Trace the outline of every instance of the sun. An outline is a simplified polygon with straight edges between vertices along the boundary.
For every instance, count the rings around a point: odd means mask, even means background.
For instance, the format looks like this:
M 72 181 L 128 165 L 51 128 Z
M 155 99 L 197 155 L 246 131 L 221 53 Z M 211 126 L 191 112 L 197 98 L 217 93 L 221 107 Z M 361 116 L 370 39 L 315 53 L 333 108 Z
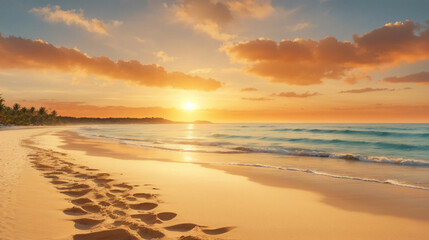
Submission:
M 189 101 L 185 103 L 184 103 L 182 107 L 184 110 L 188 111 L 192 111 L 196 109 L 196 105 L 193 103 Z

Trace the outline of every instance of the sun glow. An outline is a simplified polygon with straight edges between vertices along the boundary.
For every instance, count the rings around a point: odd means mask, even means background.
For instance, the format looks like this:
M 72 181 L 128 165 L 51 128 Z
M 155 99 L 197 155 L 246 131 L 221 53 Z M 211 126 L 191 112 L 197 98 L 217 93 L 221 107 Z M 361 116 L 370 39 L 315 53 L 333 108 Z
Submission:
M 182 107 L 184 110 L 188 111 L 192 111 L 196 109 L 196 105 L 193 103 L 189 101 L 185 103 L 184 103 Z

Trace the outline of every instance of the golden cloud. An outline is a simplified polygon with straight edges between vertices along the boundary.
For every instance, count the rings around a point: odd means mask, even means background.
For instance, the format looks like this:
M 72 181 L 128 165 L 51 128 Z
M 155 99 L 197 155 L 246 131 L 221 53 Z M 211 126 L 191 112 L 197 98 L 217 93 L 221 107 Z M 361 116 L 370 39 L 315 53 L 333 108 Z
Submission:
M 305 98 L 320 95 L 320 93 L 316 92 L 311 93 L 307 92 L 302 94 L 300 94 L 293 92 L 282 92 L 280 93 L 272 94 L 273 96 L 286 97 L 303 98 Z
M 226 53 L 234 60 L 249 64 L 244 70 L 250 73 L 259 76 L 268 78 L 272 81 L 294 85 L 303 85 L 320 84 L 325 79 L 343 79 L 351 83 L 368 77 L 359 71 L 394 66 L 402 62 L 411 63 L 421 60 L 429 59 L 429 26 L 420 26 L 412 21 L 408 20 L 404 22 L 398 22 L 378 28 L 361 36 L 353 35 L 353 42 L 347 41 L 339 41 L 333 37 L 327 37 L 319 41 L 298 39 L 292 40 L 284 40 L 279 43 L 268 39 L 258 39 L 240 43 L 225 48 Z
M 392 83 L 412 83 L 425 84 L 429 84 L 429 72 L 419 72 L 421 73 L 417 73 L 404 76 L 400 77 L 395 77 L 397 76 L 385 78 L 384 81 Z
M 75 25 L 83 28 L 90 32 L 107 35 L 108 34 L 106 28 L 107 24 L 95 18 L 89 19 L 84 16 L 82 9 L 77 10 L 73 9 L 69 10 L 62 10 L 60 6 L 56 5 L 57 6 L 51 6 L 47 5 L 49 6 L 38 8 L 32 8 L 29 12 L 33 13 L 38 16 L 43 17 L 44 20 L 48 22 L 60 22 L 65 24 L 69 26 L 71 25 Z M 116 20 L 112 21 L 111 25 L 116 27 L 122 24 L 122 22 Z
M 222 41 L 229 41 L 237 36 L 225 32 L 225 27 L 232 22 L 236 20 L 236 18 L 241 16 L 255 18 L 264 18 L 274 11 L 270 0 L 222 0 L 218 1 L 210 0 L 178 0 L 172 7 L 173 10 L 178 20 L 192 25 L 195 30 L 202 32 L 208 35 L 212 38 Z
M 361 93 L 372 92 L 389 91 L 396 91 L 396 89 L 382 88 L 364 88 L 360 89 L 356 89 L 340 91 L 340 93 Z
M 162 51 L 158 51 L 153 54 L 163 62 L 170 62 L 175 60 L 175 58 L 168 55 L 166 52 Z
M 254 88 L 243 88 L 239 90 L 243 92 L 258 91 L 258 89 Z
M 240 99 L 244 100 L 257 101 L 266 101 L 271 100 L 273 99 L 261 97 L 257 98 L 248 97 L 244 97 Z
M 4 37 L 0 34 L 0 69 L 52 69 L 64 72 L 74 73 L 76 72 L 88 74 L 115 80 L 123 80 L 144 86 L 157 87 L 170 87 L 180 89 L 184 89 L 210 91 L 215 90 L 221 86 L 220 82 L 210 78 L 204 78 L 179 72 L 168 72 L 162 67 L 155 64 L 143 65 L 139 61 L 133 60 L 126 61 L 120 60 L 116 62 L 105 56 L 97 57 L 92 57 L 85 54 L 76 49 L 72 49 L 64 47 L 57 47 L 42 41 L 26 39 L 14 36 Z

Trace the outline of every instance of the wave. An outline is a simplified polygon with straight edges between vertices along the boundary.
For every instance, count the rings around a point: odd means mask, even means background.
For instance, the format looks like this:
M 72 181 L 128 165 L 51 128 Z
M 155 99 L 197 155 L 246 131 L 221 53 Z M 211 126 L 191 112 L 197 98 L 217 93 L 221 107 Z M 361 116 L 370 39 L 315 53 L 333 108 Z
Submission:
M 253 138 L 257 139 L 258 137 L 251 136 L 241 135 L 237 135 L 221 134 L 215 134 L 211 135 L 212 137 L 219 138 L 234 138 L 245 139 L 249 139 Z
M 358 161 L 373 163 L 381 163 L 402 165 L 409 166 L 429 167 L 429 161 L 399 158 L 394 158 L 383 156 L 368 156 L 356 154 L 344 153 L 329 153 L 310 150 L 296 149 L 283 149 L 261 148 L 239 147 L 235 147 L 234 150 L 249 152 L 266 153 L 286 155 L 297 156 L 316 157 L 341 159 L 345 160 Z
M 429 149 L 429 146 L 425 145 L 414 145 L 399 143 L 378 142 L 366 141 L 360 141 L 337 139 L 329 139 L 307 138 L 297 138 L 275 137 L 262 137 L 258 136 L 238 135 L 218 134 L 214 134 L 211 136 L 216 138 L 245 139 L 255 139 L 269 141 L 292 142 L 296 142 L 318 144 L 339 144 L 350 145 L 357 146 L 355 145 L 366 146 L 372 146 L 380 148 L 389 149 L 412 150 L 425 150 Z
M 211 146 L 216 147 L 228 145 L 232 145 L 232 143 L 228 142 L 213 142 L 195 141 L 166 141 L 167 143 L 180 144 L 184 145 L 201 146 Z
M 355 177 L 351 176 L 332 174 L 328 173 L 309 169 L 305 169 L 286 167 L 273 166 L 269 165 L 261 164 L 234 163 L 225 163 L 215 162 L 211 164 L 215 164 L 231 165 L 242 166 L 255 167 L 268 168 L 280 170 L 294 171 L 312 174 L 329 177 L 343 179 L 359 181 L 370 182 L 375 183 L 388 184 L 401 187 L 405 187 L 410 188 L 422 190 L 429 190 L 429 187 L 420 186 L 401 182 L 396 180 L 389 179 L 385 180 L 382 180 L 370 178 Z
M 247 153 L 263 153 L 283 155 L 310 157 L 330 158 L 373 163 L 394 164 L 398 165 L 422 167 L 429 167 L 429 161 L 418 160 L 414 159 L 388 157 L 386 156 L 374 156 L 350 153 L 334 153 L 307 149 L 276 147 L 259 147 L 239 146 L 232 144 L 234 143 L 216 141 L 212 142 L 196 141 L 164 141 L 144 139 L 122 138 L 109 137 L 101 134 L 94 134 L 85 134 L 86 136 L 100 138 L 107 140 L 117 141 L 122 144 L 166 150 L 185 152 L 216 153 L 228 154 Z M 382 144 L 389 144 L 389 148 L 395 148 L 406 149 L 414 146 L 403 144 L 375 143 L 379 146 L 387 147 Z M 253 136 L 243 136 L 220 134 L 213 134 L 219 137 L 226 138 L 244 137 L 251 138 Z M 333 140 L 311 139 L 313 141 L 324 141 L 337 144 L 344 140 Z M 204 148 L 190 149 L 182 146 L 180 145 L 201 146 Z M 354 144 L 371 144 L 368 142 L 359 143 L 361 142 L 354 141 Z M 163 144 L 171 144 L 173 145 L 166 146 Z M 348 141 L 348 143 L 353 142 L 353 141 Z M 210 147 L 217 147 L 214 149 Z
M 177 148 L 171 147 L 159 146 L 147 144 L 135 143 L 124 141 L 119 141 L 120 144 L 141 147 L 158 149 L 165 150 L 183 152 L 188 152 L 205 153 L 209 153 L 228 154 L 232 154 L 243 153 L 242 151 L 238 150 L 231 149 L 221 150 L 211 150 L 197 149 L 193 149 Z M 158 144 L 160 143 L 155 143 Z
M 379 131 L 371 131 L 353 130 L 323 129 L 318 129 L 296 128 L 277 128 L 279 129 L 274 129 L 271 131 L 290 132 L 304 132 L 319 133 L 340 134 L 362 135 L 371 136 L 375 136 L 384 137 L 388 136 L 401 137 L 420 137 L 427 138 L 429 137 L 429 133 L 409 133 L 401 132 Z M 399 129 L 394 129 L 397 130 Z
M 389 149 L 412 150 L 425 150 L 429 149 L 429 146 L 423 145 L 414 145 L 399 143 L 378 142 L 366 141 L 345 140 L 341 139 L 328 139 L 306 138 L 295 138 L 273 137 L 261 137 L 260 140 L 278 141 L 295 142 L 311 143 L 318 144 L 337 144 L 354 145 L 352 146 L 361 145 L 379 147 L 385 149 Z

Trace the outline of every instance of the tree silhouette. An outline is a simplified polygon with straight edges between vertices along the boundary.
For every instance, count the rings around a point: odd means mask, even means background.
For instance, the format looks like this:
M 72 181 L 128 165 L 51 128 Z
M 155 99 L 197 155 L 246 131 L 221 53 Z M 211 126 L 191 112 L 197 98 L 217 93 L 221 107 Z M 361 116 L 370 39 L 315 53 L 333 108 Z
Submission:
M 4 98 L 0 94 L 0 125 L 51 125 L 56 124 L 62 122 L 58 118 L 56 111 L 52 111 L 49 115 L 45 107 L 41 107 L 36 111 L 35 107 L 26 108 L 28 107 L 22 107 L 17 103 L 12 106 L 12 108 L 5 105 L 4 102 L 5 102 Z

